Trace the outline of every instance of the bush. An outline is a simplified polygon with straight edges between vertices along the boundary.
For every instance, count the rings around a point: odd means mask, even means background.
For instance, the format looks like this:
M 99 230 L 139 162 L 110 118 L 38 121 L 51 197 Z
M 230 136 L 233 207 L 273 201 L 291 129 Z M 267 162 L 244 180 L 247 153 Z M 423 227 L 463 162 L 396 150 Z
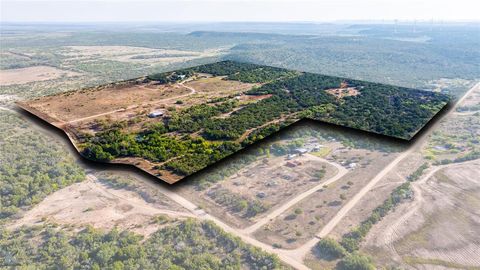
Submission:
M 316 256 L 322 259 L 329 260 L 334 260 L 343 257 L 347 254 L 347 252 L 344 247 L 343 247 L 336 241 L 330 238 L 322 238 L 316 245 L 314 249 L 314 252 Z
M 337 264 L 336 269 L 341 270 L 375 270 L 376 268 L 369 257 L 358 253 L 354 253 L 349 255 L 345 257 Z

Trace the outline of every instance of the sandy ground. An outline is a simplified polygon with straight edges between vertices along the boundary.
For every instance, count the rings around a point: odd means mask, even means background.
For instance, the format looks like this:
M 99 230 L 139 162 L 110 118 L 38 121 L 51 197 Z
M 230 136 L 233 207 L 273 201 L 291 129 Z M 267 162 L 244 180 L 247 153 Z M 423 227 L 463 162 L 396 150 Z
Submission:
M 16 69 L 0 70 L 0 86 L 7 85 L 19 84 L 23 84 L 32 82 L 37 81 L 43 81 L 55 79 L 62 77 L 69 77 L 78 76 L 82 74 L 76 72 L 58 69 L 58 68 L 47 66 L 33 66 L 35 67 L 20 68 Z
M 160 85 L 153 88 L 143 86 L 145 85 L 128 84 L 123 86 L 105 88 L 98 90 L 94 89 L 63 93 L 58 95 L 45 97 L 28 102 L 29 105 L 50 116 L 63 121 L 75 121 L 89 117 L 95 116 L 94 118 L 106 113 L 114 112 L 126 109 L 130 106 L 139 106 L 145 103 L 164 100 L 169 98 L 181 96 L 190 93 L 190 90 L 178 85 L 171 86 L 169 85 Z
M 178 206 L 164 197 L 164 203 L 150 202 L 146 200 L 136 192 L 124 189 L 114 189 L 96 179 L 93 175 L 89 175 L 88 179 L 80 183 L 77 183 L 53 193 L 32 209 L 24 213 L 23 217 L 17 220 L 8 227 L 15 228 L 24 225 L 33 225 L 47 221 L 65 225 L 74 224 L 79 227 L 86 225 L 91 225 L 97 228 L 110 229 L 114 227 L 121 229 L 126 229 L 147 236 L 154 232 L 158 229 L 158 225 L 150 220 L 157 215 L 166 215 L 173 218 L 191 217 L 192 215 Z
M 245 228 L 254 224 L 259 220 L 263 219 L 270 211 L 278 208 L 300 194 L 313 188 L 320 183 L 337 175 L 338 170 L 327 161 L 317 157 L 309 155 L 305 155 L 291 160 L 302 164 L 295 167 L 290 167 L 286 166 L 285 156 L 278 157 L 274 156 L 264 159 L 260 159 L 243 168 L 233 175 L 203 191 L 200 193 L 192 186 L 185 185 L 178 190 L 181 194 L 197 204 L 202 205 L 207 212 L 222 219 L 230 225 L 239 228 Z M 218 190 L 222 190 L 232 195 L 238 196 L 248 201 L 257 200 L 269 210 L 265 212 L 249 218 L 243 216 L 243 212 L 237 212 L 215 201 L 214 197 L 207 195 Z M 324 165 L 326 172 L 324 177 L 321 182 L 312 181 L 317 170 L 322 168 Z M 258 194 L 264 194 L 260 198 Z
M 422 179 L 412 184 L 414 192 L 414 200 L 399 207 L 389 218 L 382 221 L 369 233 L 364 246 L 364 250 L 371 254 L 374 254 L 379 263 L 386 265 L 392 264 L 415 269 L 452 268 L 468 269 L 474 267 L 479 270 L 480 264 L 480 202 L 480 161 L 475 161 L 462 164 L 456 164 L 434 169 Z
M 109 60 L 133 63 L 150 64 L 157 64 L 166 65 L 178 62 L 183 62 L 194 59 L 199 58 L 216 56 L 224 52 L 227 48 L 220 48 L 202 51 L 188 51 L 165 49 L 160 49 L 143 47 L 127 46 L 66 46 L 62 54 L 76 60 L 86 60 L 94 58 L 98 59 L 99 58 Z

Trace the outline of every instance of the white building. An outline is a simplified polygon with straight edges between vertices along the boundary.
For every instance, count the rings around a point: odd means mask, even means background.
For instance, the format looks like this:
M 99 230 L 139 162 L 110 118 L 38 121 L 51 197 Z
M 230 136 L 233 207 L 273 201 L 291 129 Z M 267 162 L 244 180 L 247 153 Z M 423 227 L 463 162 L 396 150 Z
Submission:
M 153 118 L 159 117 L 164 115 L 164 112 L 162 111 L 152 111 L 154 112 L 150 112 L 148 115 L 148 117 Z

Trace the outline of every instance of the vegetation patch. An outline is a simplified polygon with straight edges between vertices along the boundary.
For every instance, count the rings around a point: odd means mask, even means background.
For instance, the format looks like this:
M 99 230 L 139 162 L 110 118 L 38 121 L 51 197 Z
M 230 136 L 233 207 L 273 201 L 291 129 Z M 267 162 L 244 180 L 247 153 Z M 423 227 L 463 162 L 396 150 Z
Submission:
M 66 131 L 81 150 L 83 156 L 95 161 L 128 163 L 133 164 L 169 183 L 173 183 L 216 162 L 302 118 L 308 118 L 409 140 L 448 102 L 449 97 L 439 93 L 291 70 L 231 61 L 224 61 L 169 72 L 165 72 L 123 82 L 75 92 L 75 99 L 87 100 L 98 106 L 82 109 L 85 104 L 72 103 L 59 111 L 52 110 L 49 104 L 63 102 L 68 94 L 47 97 L 20 104 L 20 105 Z M 230 91 L 216 88 L 219 82 L 232 82 Z M 326 155 L 328 150 L 322 149 L 317 155 Z M 111 97 L 118 92 L 120 96 L 116 99 Z M 72 110 L 82 115 L 76 118 Z M 62 112 L 70 116 L 62 119 Z M 89 111 L 96 110 L 96 115 Z
M 53 225 L 46 225 L 35 227 L 24 227 L 15 231 L 7 231 L 0 228 L 0 266 L 11 268 L 58 269 L 185 269 L 194 270 L 211 269 L 287 269 L 276 256 L 244 243 L 237 237 L 223 231 L 211 222 L 198 222 L 190 219 L 165 226 L 146 239 L 139 235 L 126 231 L 121 232 L 115 229 L 107 232 L 88 227 L 77 233 L 68 233 L 63 230 L 59 230 Z M 166 222 L 163 218 L 158 218 L 154 221 L 162 224 Z

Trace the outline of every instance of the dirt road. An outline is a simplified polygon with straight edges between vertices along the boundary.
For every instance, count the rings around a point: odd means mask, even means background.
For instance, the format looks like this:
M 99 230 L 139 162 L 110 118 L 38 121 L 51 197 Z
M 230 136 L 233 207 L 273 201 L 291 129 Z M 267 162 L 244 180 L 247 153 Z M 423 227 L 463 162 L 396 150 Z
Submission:
M 335 227 L 346 215 L 377 183 L 401 162 L 404 158 L 408 157 L 411 153 L 421 145 L 435 127 L 440 123 L 438 119 L 436 124 L 430 128 L 430 132 L 423 134 L 421 138 L 418 138 L 416 142 L 410 146 L 406 151 L 402 153 L 386 167 L 381 171 L 366 185 L 346 204 L 337 213 L 320 231 L 316 236 L 317 238 L 312 239 L 297 249 L 290 251 L 292 257 L 299 261 L 303 261 L 303 259 L 310 251 L 320 239 L 328 235 Z M 480 90 L 480 83 L 478 83 L 467 92 L 466 92 L 464 96 L 458 100 L 449 113 L 454 112 L 456 107 L 463 102 L 463 101 L 471 92 Z
M 72 120 L 66 123 L 71 124 L 79 122 L 86 120 L 94 119 L 98 117 L 112 114 L 129 110 L 134 109 L 139 107 L 139 105 L 132 105 L 125 108 L 123 108 L 114 110 L 107 112 L 89 116 Z M 182 83 L 178 83 L 178 86 L 179 85 L 189 90 L 190 90 L 190 92 L 185 94 L 173 97 L 155 101 L 147 103 L 142 104 L 142 106 L 148 105 L 152 105 L 171 101 L 191 95 L 195 94 L 196 90 L 194 88 L 184 85 L 183 82 Z
M 208 220 L 212 221 L 223 230 L 239 237 L 245 242 L 252 245 L 263 249 L 268 252 L 275 254 L 283 261 L 296 269 L 303 270 L 310 269 L 304 265 L 302 261 L 298 261 L 292 258 L 288 254 L 288 250 L 284 250 L 276 249 L 269 245 L 261 242 L 241 232 L 237 229 L 233 228 L 212 215 L 210 215 L 188 200 L 181 196 L 169 187 L 162 185 L 158 185 L 146 179 L 145 183 L 149 185 L 153 188 L 157 189 L 171 200 L 182 206 L 193 214 L 199 219 Z
M 88 224 L 98 228 L 110 229 L 114 227 L 131 230 L 142 235 L 147 236 L 154 232 L 158 226 L 150 220 L 157 215 L 166 215 L 173 218 L 182 218 L 195 217 L 197 216 L 172 203 L 166 203 L 164 204 L 159 201 L 148 201 L 138 193 L 134 191 L 126 189 L 113 189 L 101 181 L 94 175 L 88 174 L 85 181 L 79 182 L 59 190 L 48 196 L 33 208 L 25 212 L 22 217 L 14 221 L 7 227 L 14 229 L 24 225 L 33 225 L 46 220 L 60 224 L 78 224 L 76 225 Z
M 325 159 L 310 154 L 306 154 L 309 156 L 319 160 L 319 161 L 330 164 L 338 169 L 338 173 L 334 176 L 327 180 L 322 182 L 310 189 L 298 195 L 268 214 L 264 217 L 260 219 L 254 224 L 240 231 L 245 234 L 250 234 L 254 232 L 283 213 L 296 204 L 302 200 L 306 198 L 312 194 L 323 188 L 324 185 L 329 185 L 333 183 L 341 178 L 348 173 L 348 170 L 336 163 L 331 162 Z
M 281 260 L 297 269 L 310 269 L 303 264 L 304 257 L 319 240 L 319 238 L 328 235 L 332 230 L 359 201 L 386 175 L 399 163 L 416 149 L 424 140 L 428 136 L 428 132 L 420 138 L 404 152 L 402 153 L 380 172 L 363 188 L 338 212 L 336 216 L 327 223 L 320 231 L 315 238 L 298 248 L 294 250 L 277 249 L 272 247 L 253 238 L 249 234 L 268 222 L 273 216 L 278 215 L 296 203 L 307 197 L 314 192 L 306 191 L 277 209 L 255 224 L 243 230 L 234 229 L 220 220 L 208 214 L 191 202 L 179 195 L 174 191 L 164 186 L 159 186 L 149 181 L 153 188 L 160 189 L 161 192 L 171 199 L 187 209 L 201 219 L 210 220 L 214 222 L 224 230 L 237 236 L 247 243 L 251 244 L 274 254 L 278 255 Z M 456 104 L 459 104 L 473 91 L 480 89 L 480 82 L 465 94 Z M 342 166 L 343 170 L 333 178 L 329 179 L 330 183 L 339 179 L 336 178 L 345 170 Z M 456 105 L 451 110 L 455 109 Z

